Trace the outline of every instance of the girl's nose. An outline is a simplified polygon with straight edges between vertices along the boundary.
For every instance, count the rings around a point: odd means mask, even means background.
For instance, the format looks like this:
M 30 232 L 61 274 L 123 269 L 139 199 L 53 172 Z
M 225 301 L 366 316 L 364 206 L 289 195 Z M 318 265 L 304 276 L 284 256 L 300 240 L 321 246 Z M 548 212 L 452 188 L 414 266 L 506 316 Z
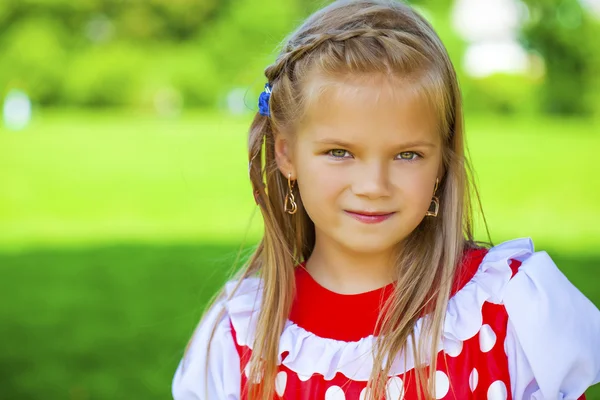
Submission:
M 353 180 L 352 190 L 354 194 L 372 199 L 389 196 L 390 194 L 389 167 L 388 162 L 374 161 L 359 165 L 354 173 Z

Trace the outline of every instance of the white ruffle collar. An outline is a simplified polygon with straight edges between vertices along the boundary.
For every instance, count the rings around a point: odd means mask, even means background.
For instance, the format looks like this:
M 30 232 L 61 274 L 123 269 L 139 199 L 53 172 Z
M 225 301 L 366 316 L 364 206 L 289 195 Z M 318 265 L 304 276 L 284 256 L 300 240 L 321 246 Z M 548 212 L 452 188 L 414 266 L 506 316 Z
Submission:
M 513 275 L 509 260 L 523 261 L 531 256 L 534 251 L 532 239 L 524 238 L 505 242 L 489 249 L 472 279 L 463 286 L 449 301 L 445 318 L 442 339 L 437 350 L 462 348 L 462 342 L 475 336 L 482 327 L 482 308 L 485 302 L 501 304 L 505 287 Z M 284 360 L 280 355 L 280 363 L 298 374 L 301 379 L 308 378 L 315 373 L 323 375 L 326 380 L 332 379 L 338 372 L 356 381 L 368 381 L 372 370 L 372 349 L 376 338 L 372 335 L 355 342 L 348 342 L 319 337 L 288 320 L 280 339 L 279 354 L 288 353 Z M 234 280 L 226 284 L 226 293 L 230 299 L 225 303 L 237 338 L 238 345 L 253 348 L 254 335 L 261 299 L 261 282 L 259 278 L 247 278 L 242 282 L 233 297 L 230 296 L 237 284 Z M 402 355 L 395 360 L 388 376 L 400 375 L 414 368 L 414 358 L 408 357 L 406 361 Z M 415 336 L 417 338 L 426 316 L 417 321 L 415 328 Z M 409 342 L 406 354 L 413 354 Z

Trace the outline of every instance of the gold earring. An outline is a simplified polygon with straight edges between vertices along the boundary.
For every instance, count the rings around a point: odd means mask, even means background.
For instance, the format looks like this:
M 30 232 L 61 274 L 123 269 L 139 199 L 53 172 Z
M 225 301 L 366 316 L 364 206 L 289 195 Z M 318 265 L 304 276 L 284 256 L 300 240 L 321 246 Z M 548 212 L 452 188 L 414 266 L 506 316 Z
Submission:
M 291 173 L 289 173 L 288 176 L 288 192 L 285 197 L 284 204 L 284 211 L 291 215 L 295 214 L 296 213 L 298 208 L 296 203 L 295 200 L 293 192 L 294 183 L 291 179 Z
M 427 212 L 426 211 L 426 216 L 437 217 L 439 209 L 440 202 L 439 199 L 435 194 L 438 188 L 439 180 L 439 178 L 436 178 L 436 180 L 434 190 L 434 194 L 431 201 L 430 206 Z

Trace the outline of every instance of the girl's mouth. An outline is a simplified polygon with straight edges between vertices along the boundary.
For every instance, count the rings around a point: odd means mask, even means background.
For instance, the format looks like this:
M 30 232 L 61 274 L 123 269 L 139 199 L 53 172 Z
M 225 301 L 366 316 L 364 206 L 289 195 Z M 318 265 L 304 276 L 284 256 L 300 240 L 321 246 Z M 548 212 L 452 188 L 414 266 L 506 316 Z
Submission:
M 348 215 L 361 222 L 370 224 L 374 224 L 382 222 L 390 218 L 396 212 L 378 212 L 356 211 L 351 211 L 345 210 L 344 212 Z

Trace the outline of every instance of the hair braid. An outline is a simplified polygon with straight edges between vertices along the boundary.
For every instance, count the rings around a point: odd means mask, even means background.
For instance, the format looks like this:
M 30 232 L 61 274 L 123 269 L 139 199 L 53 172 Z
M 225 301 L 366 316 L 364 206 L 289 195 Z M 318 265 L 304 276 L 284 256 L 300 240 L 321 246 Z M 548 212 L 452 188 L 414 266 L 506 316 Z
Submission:
M 283 52 L 279 55 L 276 61 L 265 70 L 265 75 L 269 82 L 276 81 L 282 72 L 287 69 L 291 70 L 292 65 L 325 43 L 330 42 L 339 43 L 354 39 L 359 39 L 364 38 L 377 40 L 383 48 L 386 48 L 386 42 L 390 40 L 394 43 L 402 43 L 417 50 L 422 50 L 423 44 L 422 39 L 410 32 L 391 29 L 358 28 L 351 30 L 340 30 L 317 34 L 309 34 L 303 37 L 299 38 L 294 42 L 290 41 Z

